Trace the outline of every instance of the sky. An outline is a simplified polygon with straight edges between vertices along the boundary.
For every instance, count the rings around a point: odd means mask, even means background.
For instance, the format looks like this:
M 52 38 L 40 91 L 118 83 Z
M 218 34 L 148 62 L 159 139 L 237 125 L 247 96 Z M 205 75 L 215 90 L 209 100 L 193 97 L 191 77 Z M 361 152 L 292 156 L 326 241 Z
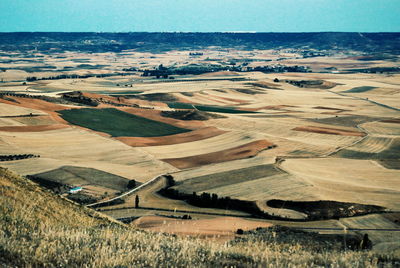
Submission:
M 35 31 L 50 32 L 216 32 L 239 31 L 274 32 L 312 32 L 329 31 L 352 32 L 400 32 L 400 0 L 0 0 L 0 32 L 31 32 Z

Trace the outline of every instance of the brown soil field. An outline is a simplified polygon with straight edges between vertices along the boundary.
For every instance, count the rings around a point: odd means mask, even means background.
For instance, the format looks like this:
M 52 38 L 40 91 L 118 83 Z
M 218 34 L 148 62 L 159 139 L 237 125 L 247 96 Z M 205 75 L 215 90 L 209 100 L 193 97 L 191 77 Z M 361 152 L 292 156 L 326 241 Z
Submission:
M 184 235 L 203 236 L 228 236 L 233 237 L 238 229 L 247 230 L 255 229 L 258 227 L 269 227 L 273 225 L 267 222 L 255 221 L 231 217 L 221 217 L 209 219 L 187 220 L 176 219 L 157 216 L 147 216 L 137 219 L 131 224 L 142 229 L 153 231 Z
M 303 126 L 301 127 L 297 127 L 292 130 L 299 131 L 310 132 L 324 134 L 336 135 L 351 136 L 358 136 L 362 137 L 366 135 L 365 133 L 354 131 L 345 130 L 341 129 L 330 128 L 322 127 L 307 126 Z
M 203 128 L 184 133 L 169 136 L 157 137 L 117 137 L 116 139 L 130 146 L 137 147 L 151 146 L 164 145 L 169 145 L 189 142 L 201 140 L 217 136 L 227 132 L 214 127 L 207 127 Z
M 328 110 L 337 111 L 341 111 L 341 112 L 345 111 L 349 111 L 351 110 L 347 110 L 338 108 L 330 107 L 320 106 L 316 106 L 312 108 L 317 109 Z
M 389 123 L 396 123 L 400 124 L 400 119 L 389 119 L 387 120 L 383 120 L 380 122 Z
M 182 169 L 195 167 L 205 165 L 224 162 L 239 159 L 252 157 L 256 155 L 260 152 L 264 150 L 273 145 L 272 143 L 266 140 L 259 140 L 257 141 L 251 142 L 244 145 L 221 151 L 205 154 L 187 157 L 180 158 L 162 159 L 162 161 L 166 162 L 177 168 Z
M 69 127 L 68 125 L 62 124 L 54 124 L 52 125 L 47 125 L 27 126 L 16 126 L 0 127 L 0 131 L 15 132 L 38 132 L 51 130 L 55 130 Z

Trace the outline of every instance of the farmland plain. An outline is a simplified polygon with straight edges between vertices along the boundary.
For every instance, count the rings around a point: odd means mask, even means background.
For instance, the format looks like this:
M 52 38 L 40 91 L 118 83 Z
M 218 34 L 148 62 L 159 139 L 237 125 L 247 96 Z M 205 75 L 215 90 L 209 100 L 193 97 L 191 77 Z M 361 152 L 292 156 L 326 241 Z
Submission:
M 369 233 L 376 243 L 390 242 L 392 247 L 399 248 L 398 230 L 382 234 L 373 229 L 399 229 L 400 193 L 400 74 L 396 72 L 362 72 L 358 70 L 370 68 L 399 68 L 398 59 L 366 61 L 357 59 L 355 51 L 308 58 L 304 50 L 268 49 L 245 50 L 214 48 L 191 50 L 179 49 L 161 52 L 134 51 L 93 53 L 66 51 L 53 54 L 39 53 L 44 65 L 54 68 L 33 68 L 34 64 L 28 62 L 18 65 L 7 63 L 11 56 L 1 55 L 0 90 L 0 144 L 1 166 L 25 176 L 31 175 L 53 183 L 57 183 L 66 189 L 81 186 L 88 197 L 86 203 L 111 200 L 116 202 L 104 203 L 96 209 L 116 219 L 129 219 L 135 227 L 156 231 L 189 234 L 196 224 L 196 235 L 232 235 L 239 227 L 245 230 L 279 224 L 299 228 L 337 228 L 318 232 L 341 233 L 343 228 L 354 228 L 353 234 Z M 349 214 L 329 215 L 313 220 L 303 210 L 269 206 L 271 200 L 302 202 L 336 202 L 338 211 L 344 203 L 362 208 Z M 380 206 L 379 213 L 368 213 L 362 206 Z M 25 59 L 32 59 L 34 54 L 19 55 Z M 265 64 L 279 71 L 266 71 Z M 296 67 L 302 66 L 302 71 L 289 71 Z M 136 182 L 133 188 L 127 187 L 130 181 Z M 189 215 L 193 222 L 182 220 Z M 167 75 L 165 69 L 176 72 Z M 153 70 L 156 75 L 144 75 Z M 140 201 L 136 206 L 136 195 Z

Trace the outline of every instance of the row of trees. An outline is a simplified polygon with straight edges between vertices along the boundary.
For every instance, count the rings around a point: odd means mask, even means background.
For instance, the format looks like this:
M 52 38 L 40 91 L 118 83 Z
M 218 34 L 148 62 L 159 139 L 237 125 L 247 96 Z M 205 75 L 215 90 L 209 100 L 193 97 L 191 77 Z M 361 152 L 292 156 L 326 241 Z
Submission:
M 73 102 L 95 107 L 99 105 L 99 103 L 91 98 L 84 96 L 82 92 L 78 91 L 74 91 L 74 92 L 63 93 L 62 96 L 63 99 Z
M 16 154 L 12 155 L 0 155 L 0 161 L 10 161 L 26 159 L 32 158 L 36 158 L 40 157 L 40 155 L 30 154 Z
M 254 216 L 262 218 L 271 218 L 270 216 L 259 209 L 255 202 L 243 200 L 233 199 L 229 197 L 220 197 L 216 194 L 212 194 L 204 192 L 199 195 L 195 192 L 191 194 L 183 193 L 175 189 L 171 188 L 165 188 L 159 191 L 160 194 L 173 199 L 183 200 L 192 205 L 200 207 L 218 208 L 222 209 L 235 210 L 243 211 L 251 214 Z
M 99 78 L 109 77 L 116 76 L 123 76 L 128 74 L 130 73 L 122 73 L 118 72 L 118 73 L 96 74 L 86 74 L 82 75 L 74 74 L 63 74 L 55 76 L 43 77 L 40 78 L 35 76 L 29 77 L 26 78 L 26 81 L 30 82 L 40 80 L 50 80 L 69 79 L 82 79 L 94 77 Z M 133 68 L 128 68 L 130 69 L 122 69 L 125 70 L 129 70 Z
M 248 72 L 257 71 L 265 73 L 273 73 L 292 72 L 297 72 L 304 73 L 311 72 L 311 70 L 309 67 L 305 66 L 297 66 L 299 65 L 292 66 L 278 65 L 275 65 L 271 66 L 265 66 L 251 67 L 247 67 L 247 70 Z
M 172 67 L 168 68 L 161 65 L 154 69 L 150 70 L 143 70 L 142 76 L 146 77 L 149 76 L 153 76 L 157 78 L 167 78 L 171 75 L 196 75 L 213 72 L 222 71 L 248 72 L 259 71 L 259 72 L 270 73 L 293 72 L 299 72 L 303 73 L 307 72 L 311 72 L 311 68 L 304 66 L 299 66 L 297 65 L 293 66 L 277 65 L 252 67 L 248 67 L 244 68 L 241 66 L 235 66 L 231 62 L 228 66 L 216 65 L 191 65 L 176 67 Z

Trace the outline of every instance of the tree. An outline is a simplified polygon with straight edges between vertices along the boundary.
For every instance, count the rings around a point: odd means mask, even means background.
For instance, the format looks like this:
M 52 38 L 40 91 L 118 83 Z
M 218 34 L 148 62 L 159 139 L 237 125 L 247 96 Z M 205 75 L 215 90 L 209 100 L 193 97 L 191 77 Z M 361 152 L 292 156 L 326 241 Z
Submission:
M 139 206 L 139 197 L 140 196 L 136 195 L 135 200 L 135 208 L 138 208 Z
M 211 200 L 213 205 L 216 205 L 218 201 L 218 195 L 213 193 L 211 196 Z
M 372 246 L 372 241 L 369 239 L 368 234 L 364 234 L 364 236 L 360 244 L 360 249 L 364 250 L 368 250 L 372 249 L 373 245 Z
M 129 189 L 132 189 L 136 187 L 136 181 L 134 180 L 130 180 L 127 185 L 128 190 Z

